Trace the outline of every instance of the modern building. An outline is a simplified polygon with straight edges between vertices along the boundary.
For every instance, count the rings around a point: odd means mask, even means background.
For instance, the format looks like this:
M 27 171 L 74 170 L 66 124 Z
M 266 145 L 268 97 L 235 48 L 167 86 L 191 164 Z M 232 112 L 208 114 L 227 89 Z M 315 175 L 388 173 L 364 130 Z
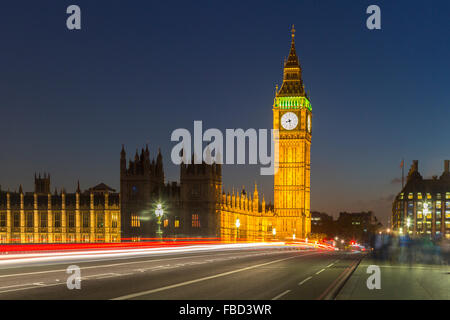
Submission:
M 314 211 L 312 212 L 311 213 L 311 233 L 314 234 L 324 234 L 328 236 L 330 236 L 334 234 L 334 222 L 333 217 L 327 214 L 328 213 L 323 213 Z
M 444 237 L 450 240 L 450 160 L 444 160 L 444 171 L 440 177 L 435 176 L 430 179 L 424 179 L 419 172 L 418 161 L 414 160 L 407 177 L 407 182 L 400 192 L 395 198 L 393 205 L 392 226 L 394 230 L 401 234 L 408 234 L 412 236 L 428 236 L 434 238 L 439 238 Z
M 50 194 L 50 176 L 45 173 L 43 177 L 35 175 L 35 191 L 24 193 L 21 185 L 18 192 L 0 191 L 0 243 L 54 243 L 77 242 L 120 242 L 120 203 L 119 194 L 105 185 L 101 184 L 85 192 L 81 192 L 79 185 L 75 193 L 67 193 L 63 190 L 59 193 L 55 190 L 54 194 Z
M 367 242 L 370 240 L 371 236 L 375 234 L 382 228 L 382 224 L 378 220 L 372 211 L 363 211 L 361 212 L 354 212 L 350 213 L 346 212 L 340 212 L 337 220 L 336 221 L 336 230 L 339 230 L 339 236 L 342 238 L 351 239 L 359 241 Z

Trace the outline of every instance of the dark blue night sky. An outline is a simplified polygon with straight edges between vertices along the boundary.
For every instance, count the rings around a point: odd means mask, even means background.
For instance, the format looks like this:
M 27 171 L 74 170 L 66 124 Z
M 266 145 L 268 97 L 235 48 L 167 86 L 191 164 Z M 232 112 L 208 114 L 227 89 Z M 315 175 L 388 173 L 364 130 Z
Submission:
M 192 129 L 194 120 L 203 120 L 204 128 L 270 128 L 272 124 L 272 106 L 275 84 L 281 84 L 283 59 L 289 53 L 291 24 L 295 24 L 297 50 L 303 70 L 303 78 L 313 106 L 312 181 L 312 209 L 334 213 L 345 210 L 374 210 L 384 224 L 390 212 L 393 194 L 399 191 L 400 184 L 392 181 L 401 176 L 399 165 L 404 156 L 407 170 L 413 158 L 419 160 L 419 169 L 425 177 L 442 173 L 443 159 L 450 159 L 449 101 L 450 41 L 450 2 L 445 1 L 181 1 L 16 1 L 0 2 L 0 101 L 1 123 L 0 183 L 3 188 L 32 190 L 34 171 L 52 173 L 52 186 L 73 191 L 79 178 L 82 189 L 103 182 L 115 188 L 119 188 L 119 156 L 121 144 L 125 144 L 129 157 L 134 156 L 135 150 L 148 143 L 152 154 L 161 146 L 168 180 L 178 180 L 178 170 L 169 161 L 171 146 L 170 133 L 178 127 Z M 256 179 L 268 199 L 272 198 L 272 177 L 259 177 L 259 166 L 225 166 L 224 190 L 245 185 L 252 187 Z M 71 4 L 80 5 L 82 12 L 82 31 L 69 31 L 66 27 L 66 7 Z M 381 6 L 382 30 L 370 32 L 366 27 L 366 9 L 371 3 Z

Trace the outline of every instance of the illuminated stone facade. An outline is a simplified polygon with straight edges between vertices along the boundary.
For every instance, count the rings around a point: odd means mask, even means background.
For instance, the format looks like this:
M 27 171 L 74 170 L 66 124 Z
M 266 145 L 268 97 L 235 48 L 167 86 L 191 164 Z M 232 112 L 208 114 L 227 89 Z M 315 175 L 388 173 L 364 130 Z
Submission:
M 275 239 L 289 239 L 309 236 L 311 228 L 310 215 L 310 155 L 311 133 L 311 105 L 305 92 L 301 76 L 301 71 L 296 53 L 293 32 L 290 53 L 285 63 L 283 84 L 276 94 L 273 107 L 273 123 L 275 129 L 280 129 L 279 140 L 274 142 L 279 144 L 279 170 L 275 176 L 274 187 L 275 206 L 266 204 L 263 197 L 259 196 L 256 185 L 252 196 L 244 190 L 224 194 L 222 186 L 222 167 L 218 164 L 180 164 L 180 182 L 164 183 L 164 174 L 162 156 L 158 153 L 156 160 L 151 160 L 148 146 L 135 154 L 134 161 L 130 160 L 127 166 L 126 151 L 122 148 L 120 165 L 121 171 L 121 197 L 122 203 L 121 212 L 123 235 L 125 239 L 139 240 L 156 236 L 157 225 L 154 213 L 157 203 L 162 203 L 165 212 L 161 226 L 165 237 L 181 237 L 204 236 L 220 238 L 225 241 L 245 240 L 250 241 L 263 241 Z M 286 112 L 293 112 L 298 118 L 298 125 L 289 130 L 284 129 L 280 124 L 280 119 Z
M 291 237 L 295 234 L 299 237 L 305 238 L 311 233 L 310 199 L 310 168 L 311 126 L 312 113 L 311 105 L 305 91 L 302 79 L 302 72 L 296 52 L 294 38 L 294 31 L 293 27 L 291 47 L 288 59 L 284 62 L 284 73 L 282 87 L 276 93 L 273 108 L 273 128 L 279 130 L 279 136 L 277 140 L 279 151 L 279 168 L 274 178 L 274 210 L 277 217 L 276 229 L 280 236 L 286 238 Z
M 42 177 L 35 177 L 35 191 L 23 193 L 21 186 L 18 192 L 0 191 L 0 243 L 55 243 L 86 242 L 120 242 L 120 205 L 119 194 L 112 192 L 113 190 L 102 184 L 82 193 L 78 187 L 76 193 L 66 193 L 63 189 L 61 193 L 50 194 L 50 175 Z
M 395 231 L 401 234 L 407 234 L 413 236 L 426 236 L 434 238 L 445 238 L 450 239 L 450 161 L 445 159 L 444 166 L 444 171 L 439 178 L 436 176 L 431 179 L 424 179 L 419 172 L 417 160 L 414 160 L 407 178 L 407 183 L 395 199 L 393 205 L 392 226 Z

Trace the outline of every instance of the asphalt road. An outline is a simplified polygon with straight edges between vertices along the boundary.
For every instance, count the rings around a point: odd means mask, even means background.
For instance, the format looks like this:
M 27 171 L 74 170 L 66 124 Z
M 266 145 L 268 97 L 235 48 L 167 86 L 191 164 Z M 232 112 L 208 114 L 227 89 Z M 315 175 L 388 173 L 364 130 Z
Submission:
M 0 299 L 160 299 L 169 300 L 174 299 L 207 300 L 211 299 L 246 300 L 322 299 L 337 286 L 351 265 L 360 259 L 360 254 L 339 252 L 300 249 L 291 247 L 283 248 L 253 248 L 206 251 L 130 257 L 114 257 L 103 259 L 89 258 L 29 264 L 21 262 L 0 267 Z M 66 272 L 68 265 L 78 265 L 81 271 L 81 289 L 69 290 L 66 283 L 69 276 Z

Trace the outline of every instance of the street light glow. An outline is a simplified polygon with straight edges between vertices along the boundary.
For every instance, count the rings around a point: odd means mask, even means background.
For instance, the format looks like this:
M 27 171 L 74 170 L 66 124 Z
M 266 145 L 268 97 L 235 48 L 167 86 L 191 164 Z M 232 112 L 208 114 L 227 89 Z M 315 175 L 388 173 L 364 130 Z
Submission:
M 240 222 L 239 218 L 237 218 L 235 224 L 237 229 L 238 228 L 240 227 Z

